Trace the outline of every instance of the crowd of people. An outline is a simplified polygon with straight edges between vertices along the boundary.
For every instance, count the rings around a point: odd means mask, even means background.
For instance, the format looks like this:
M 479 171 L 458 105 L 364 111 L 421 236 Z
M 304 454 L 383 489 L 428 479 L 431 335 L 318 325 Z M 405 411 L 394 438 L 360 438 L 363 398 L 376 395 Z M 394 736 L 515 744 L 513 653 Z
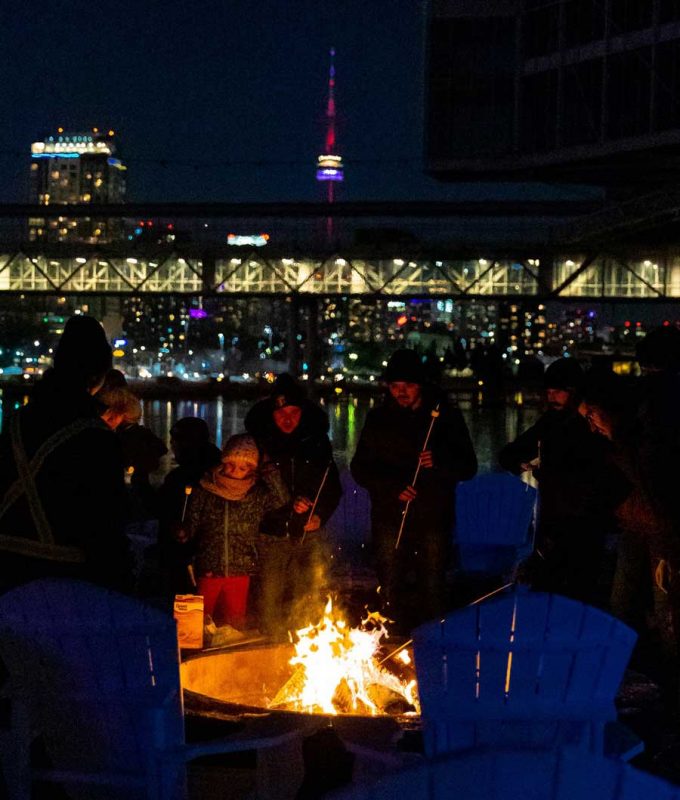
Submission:
M 170 445 L 175 464 L 158 489 L 149 480 L 167 451 L 164 443 L 140 422 L 142 408 L 121 374 L 112 369 L 112 352 L 100 323 L 82 315 L 68 321 L 50 369 L 36 387 L 29 403 L 11 415 L 0 440 L 0 591 L 41 576 L 79 577 L 125 592 L 136 591 L 167 598 L 186 591 L 203 595 L 205 610 L 218 625 L 258 629 L 275 640 L 310 621 L 325 600 L 321 591 L 328 578 L 324 526 L 341 501 L 341 482 L 331 446 L 327 415 L 289 374 L 279 375 L 267 396 L 254 404 L 245 419 L 243 432 L 231 437 L 221 451 L 212 443 L 207 423 L 193 416 L 178 420 L 171 429 Z M 643 633 L 643 640 L 659 652 L 659 679 L 678 701 L 678 639 L 680 632 L 680 505 L 677 483 L 680 442 L 680 331 L 668 326 L 649 333 L 638 349 L 642 376 L 632 380 L 593 367 L 586 373 L 574 359 L 559 358 L 544 372 L 546 409 L 537 421 L 498 453 L 499 467 L 516 474 L 529 473 L 538 481 L 540 499 L 534 552 L 516 574 L 535 589 L 555 592 L 604 607 Z M 478 470 L 475 450 L 461 412 L 440 389 L 430 384 L 421 357 L 412 350 L 397 350 L 386 363 L 384 401 L 369 411 L 349 468 L 354 480 L 369 492 L 371 504 L 371 545 L 381 607 L 404 636 L 416 625 L 443 613 L 451 607 L 451 567 L 455 562 L 454 507 L 457 482 L 472 479 Z M 158 520 L 158 537 L 153 549 L 154 568 L 141 580 L 131 561 L 129 522 L 147 515 Z

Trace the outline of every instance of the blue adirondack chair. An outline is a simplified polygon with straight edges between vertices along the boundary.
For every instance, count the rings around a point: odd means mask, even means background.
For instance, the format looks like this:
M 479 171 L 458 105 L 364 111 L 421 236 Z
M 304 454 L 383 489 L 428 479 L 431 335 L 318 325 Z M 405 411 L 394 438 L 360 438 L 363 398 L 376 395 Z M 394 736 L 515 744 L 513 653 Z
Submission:
M 637 637 L 635 632 L 610 615 L 579 602 L 555 595 L 517 590 L 448 614 L 444 620 L 426 623 L 414 631 L 414 654 L 422 713 L 425 750 L 429 756 L 481 746 L 543 749 L 572 744 L 599 756 L 605 753 L 629 758 L 641 751 L 643 745 L 631 735 L 623 738 L 616 720 L 614 700 Z
M 370 499 L 367 490 L 357 484 L 347 468 L 340 471 L 340 479 L 343 493 L 339 504 L 334 513 L 326 523 L 325 529 L 331 540 L 341 545 L 344 549 L 357 550 L 369 540 L 371 527 L 370 518 Z
M 266 729 L 249 726 L 230 737 L 197 744 L 185 743 L 176 628 L 173 618 L 135 600 L 83 582 L 62 580 L 39 580 L 16 589 L 0 597 L 0 658 L 9 676 L 2 690 L 11 707 L 11 727 L 0 732 L 0 761 L 9 800 L 28 800 L 34 782 L 61 783 L 75 800 L 132 800 L 136 798 L 179 800 L 186 797 L 186 763 L 199 756 L 276 747 L 299 746 L 296 730 L 290 730 L 290 721 L 267 719 Z M 47 768 L 35 768 L 29 756 L 30 746 L 40 736 L 51 765 Z M 266 790 L 257 796 L 271 796 Z
M 535 489 L 509 473 L 486 473 L 458 485 L 456 495 L 456 523 L 454 537 L 459 559 L 459 569 L 466 573 L 483 573 L 489 575 L 502 575 L 510 573 L 519 561 L 529 555 L 533 546 L 533 530 L 537 493 Z
M 680 788 L 620 762 L 567 749 L 538 752 L 525 751 L 474 750 L 459 754 L 446 755 L 384 775 L 374 781 L 351 785 L 328 796 L 328 800 L 393 800 L 398 797 L 413 800 L 502 800 L 518 797 L 528 800 L 680 800 Z

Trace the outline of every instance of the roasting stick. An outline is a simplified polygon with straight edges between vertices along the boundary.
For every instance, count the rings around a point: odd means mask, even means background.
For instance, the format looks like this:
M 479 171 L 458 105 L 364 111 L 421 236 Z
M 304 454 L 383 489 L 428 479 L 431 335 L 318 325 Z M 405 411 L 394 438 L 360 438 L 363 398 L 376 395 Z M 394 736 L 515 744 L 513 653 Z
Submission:
M 188 501 L 193 489 L 191 485 L 186 485 L 184 488 L 184 495 L 185 495 L 183 507 L 180 524 L 184 524 Z M 191 584 L 195 588 L 197 588 L 197 584 L 193 564 L 189 563 L 187 566 L 187 570 Z
M 511 587 L 515 584 L 514 580 L 507 583 L 487 594 L 469 603 L 467 607 L 474 606 Z M 386 656 L 379 662 L 379 666 L 387 661 L 409 646 L 413 643 L 413 639 L 409 639 Z
M 314 500 L 310 510 L 306 525 L 310 523 L 313 516 L 315 512 L 317 504 L 326 481 L 329 473 L 331 464 L 329 463 L 326 468 Z M 307 531 L 303 529 L 303 534 L 299 543 L 303 543 L 305 539 Z
M 183 507 L 181 518 L 181 524 L 184 523 L 187 507 L 189 497 L 192 493 L 193 489 L 191 485 L 184 486 L 184 493 L 185 497 Z
M 435 408 L 431 410 L 431 418 L 428 430 L 421 450 L 421 454 L 427 450 L 428 445 L 435 421 L 440 416 L 440 404 L 438 403 Z M 399 546 L 404 528 L 406 519 L 411 501 L 408 500 L 402 512 L 402 518 L 395 545 L 396 550 Z M 421 464 L 420 457 L 410 486 L 415 488 L 415 484 L 419 475 Z

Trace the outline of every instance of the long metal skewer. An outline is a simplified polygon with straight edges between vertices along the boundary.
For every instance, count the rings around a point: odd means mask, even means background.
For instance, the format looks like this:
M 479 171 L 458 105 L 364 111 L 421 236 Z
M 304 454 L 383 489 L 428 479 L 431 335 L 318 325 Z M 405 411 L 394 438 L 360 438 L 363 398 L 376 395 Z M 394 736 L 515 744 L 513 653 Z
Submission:
M 327 466 L 323 476 L 314 500 L 308 517 L 306 525 L 310 523 L 315 511 L 317 504 L 326 481 L 329 473 L 331 464 L 329 463 Z M 304 542 L 307 531 L 303 528 L 303 534 L 300 541 L 302 543 Z
M 513 580 L 473 601 L 467 605 L 467 607 L 474 606 L 495 595 L 513 586 L 517 582 Z M 409 646 L 413 643 L 413 639 L 410 639 L 392 651 L 379 662 L 378 663 L 378 667 Z
M 439 402 L 431 412 L 431 418 L 428 430 L 420 454 L 426 451 L 435 421 L 440 415 L 439 409 L 440 405 Z M 400 526 L 395 544 L 395 549 L 398 549 L 405 525 L 406 518 L 410 507 L 411 500 L 408 500 L 402 512 L 402 517 Z M 413 479 L 410 486 L 414 488 L 421 468 L 421 462 L 419 457 Z
M 184 492 L 185 496 L 181 518 L 180 525 L 183 525 L 185 518 L 189 496 L 192 494 L 193 488 L 191 485 L 185 485 Z M 191 584 L 195 589 L 197 586 L 193 564 L 189 563 L 187 566 L 187 571 Z

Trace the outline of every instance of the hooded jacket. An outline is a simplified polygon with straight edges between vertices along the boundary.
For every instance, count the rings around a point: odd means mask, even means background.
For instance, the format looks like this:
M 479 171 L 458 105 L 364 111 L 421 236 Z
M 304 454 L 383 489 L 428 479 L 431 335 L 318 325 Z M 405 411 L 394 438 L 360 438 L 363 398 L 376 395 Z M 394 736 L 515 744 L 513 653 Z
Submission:
M 317 494 L 327 467 L 328 473 L 315 510 L 323 526 L 337 508 L 342 492 L 337 467 L 333 459 L 332 448 L 328 437 L 329 423 L 326 414 L 314 403 L 306 399 L 300 400 L 301 418 L 297 427 L 291 434 L 283 434 L 275 424 L 272 414 L 274 407 L 272 399 L 268 398 L 256 403 L 250 410 L 245 419 L 245 428 L 255 439 L 262 453 L 276 464 L 293 501 L 300 495 L 313 502 Z M 262 531 L 276 536 L 299 535 L 309 513 L 295 514 L 290 504 L 282 511 L 269 517 L 263 525 Z

